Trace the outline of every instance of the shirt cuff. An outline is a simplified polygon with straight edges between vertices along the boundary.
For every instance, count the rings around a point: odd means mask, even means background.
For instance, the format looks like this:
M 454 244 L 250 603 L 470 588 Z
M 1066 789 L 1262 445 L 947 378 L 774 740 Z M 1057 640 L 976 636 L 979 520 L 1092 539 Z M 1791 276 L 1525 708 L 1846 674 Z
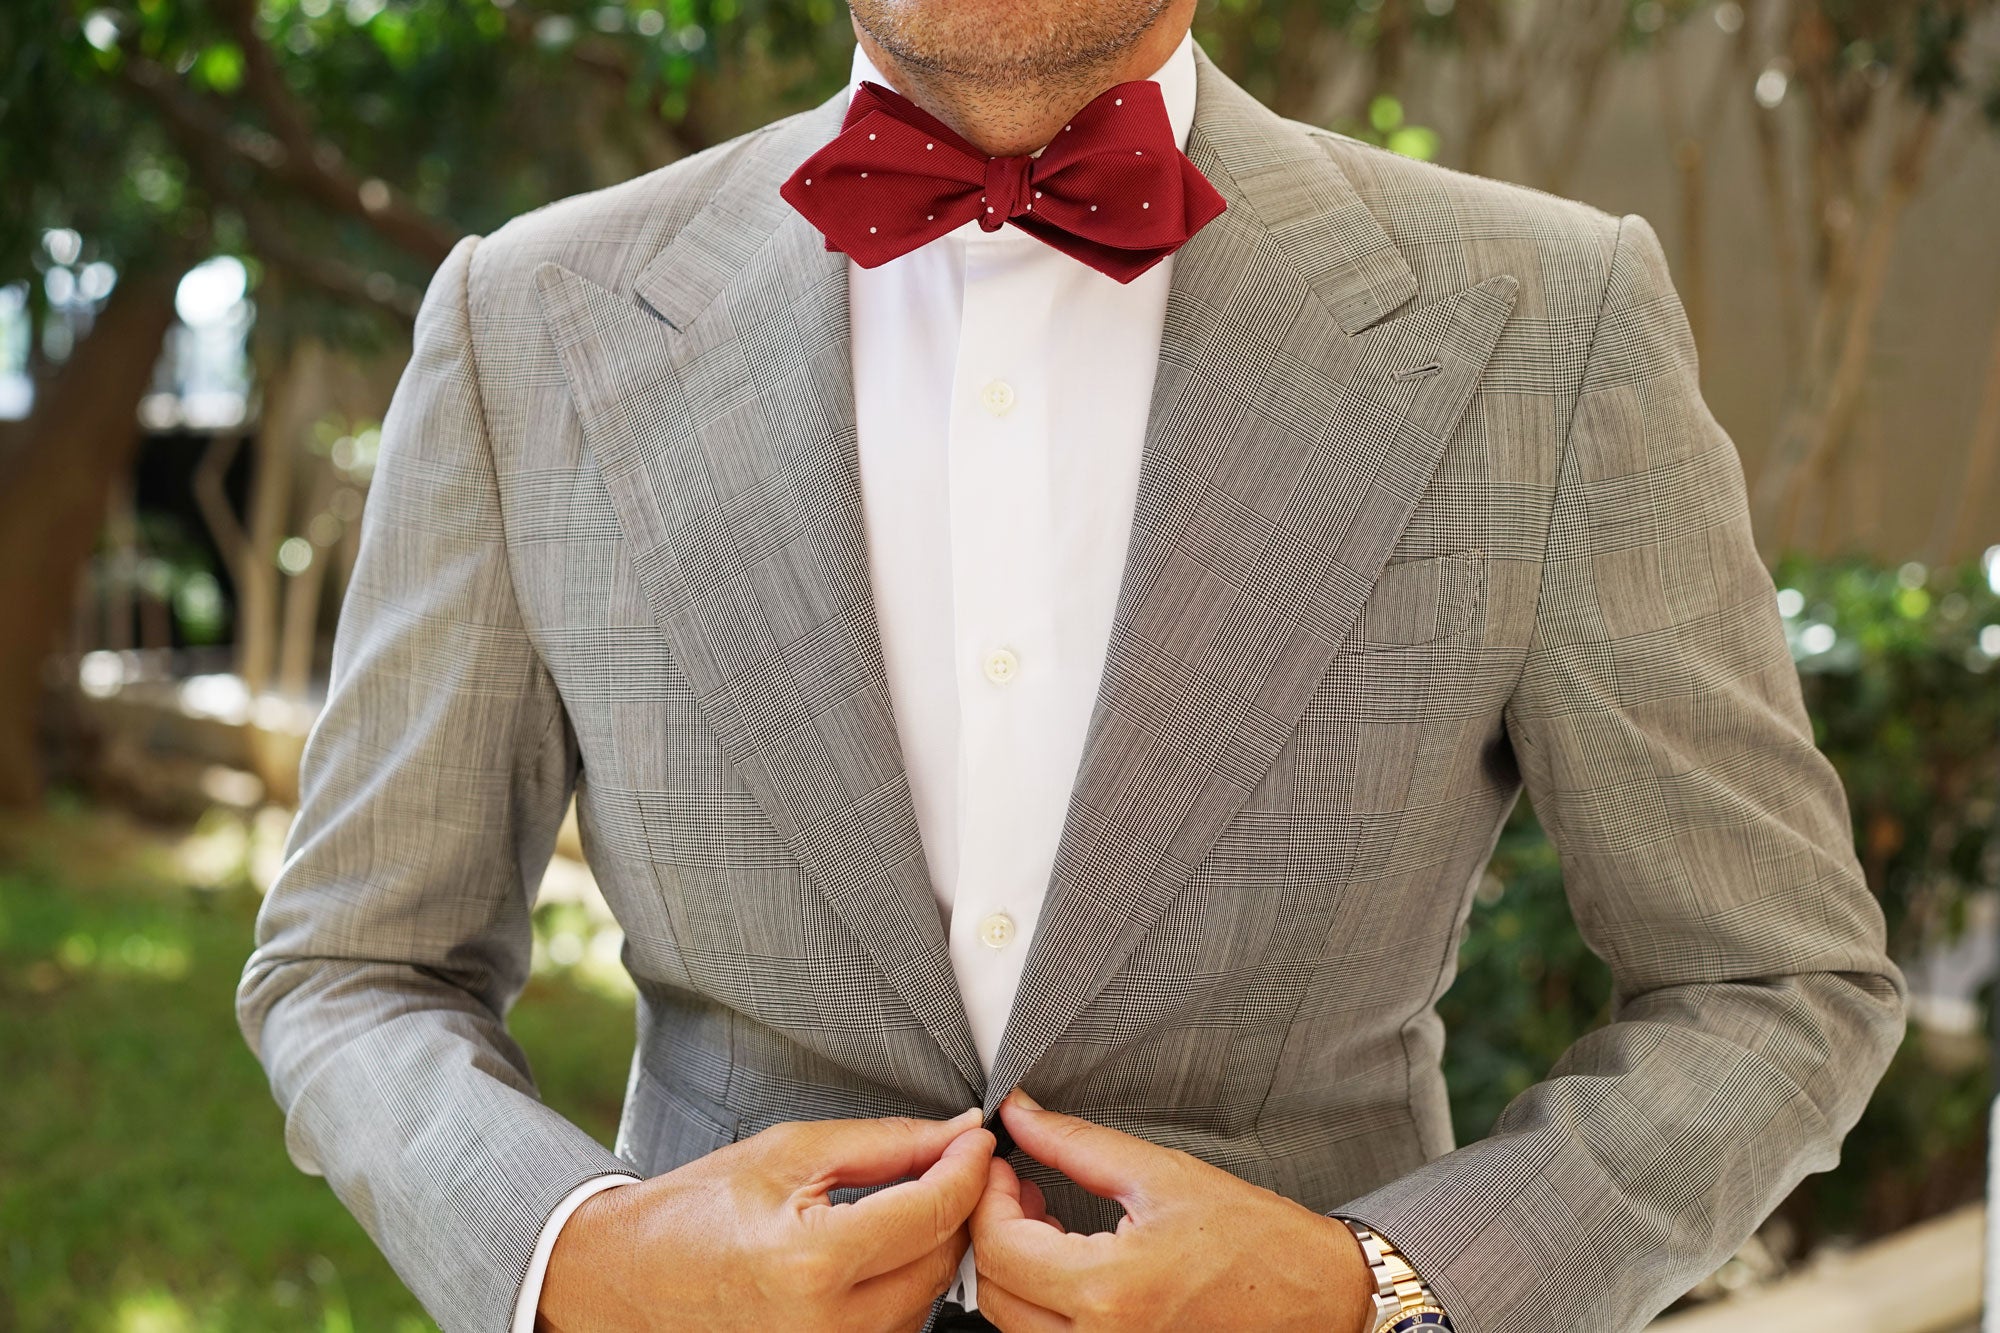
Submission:
M 975 1253 L 969 1244 L 959 1266 L 958 1275 L 951 1289 L 947 1291 L 946 1297 L 968 1311 L 977 1310 L 977 1283 L 975 1265 Z
M 585 1180 L 564 1197 L 548 1216 L 539 1234 L 529 1267 L 518 1297 L 510 1333 L 533 1333 L 547 1266 L 559 1232 L 577 1208 L 589 1197 L 606 1189 L 639 1181 L 639 1177 L 620 1174 L 605 1174 Z

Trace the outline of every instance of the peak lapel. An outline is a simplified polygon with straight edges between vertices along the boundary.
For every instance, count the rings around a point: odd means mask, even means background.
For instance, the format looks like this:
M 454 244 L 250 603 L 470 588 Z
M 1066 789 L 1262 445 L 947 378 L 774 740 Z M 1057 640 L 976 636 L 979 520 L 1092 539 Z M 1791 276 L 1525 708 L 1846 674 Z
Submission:
M 1198 102 L 1187 153 L 1224 193 L 1229 208 L 1176 255 L 1125 574 L 1099 695 L 1047 895 L 986 1095 L 989 1113 L 1089 1003 L 1189 880 L 1219 834 L 1274 762 L 1428 484 L 1513 306 L 1516 279 L 1500 274 L 1432 303 L 1411 305 L 1419 287 L 1407 262 L 1319 143 L 1260 106 L 1199 54 Z
M 569 379 L 584 434 L 607 486 L 652 608 L 703 711 L 743 780 L 809 877 L 879 965 L 972 1090 L 985 1081 L 952 971 L 894 726 L 869 578 L 860 501 L 844 255 L 825 251 L 820 235 L 777 196 L 779 181 L 838 129 L 844 95 L 755 140 L 711 201 L 638 276 L 628 297 L 549 260 L 534 271 L 545 315 Z

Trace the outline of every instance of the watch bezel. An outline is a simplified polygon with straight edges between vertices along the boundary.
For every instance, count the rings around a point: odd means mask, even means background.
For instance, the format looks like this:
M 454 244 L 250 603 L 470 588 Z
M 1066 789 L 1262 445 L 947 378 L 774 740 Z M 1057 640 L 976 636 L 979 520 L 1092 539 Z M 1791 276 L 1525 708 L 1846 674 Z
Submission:
M 1413 1333 L 1417 1330 L 1428 1329 L 1450 1333 L 1453 1327 L 1448 1315 L 1442 1308 L 1430 1302 L 1401 1311 L 1377 1328 L 1376 1333 Z

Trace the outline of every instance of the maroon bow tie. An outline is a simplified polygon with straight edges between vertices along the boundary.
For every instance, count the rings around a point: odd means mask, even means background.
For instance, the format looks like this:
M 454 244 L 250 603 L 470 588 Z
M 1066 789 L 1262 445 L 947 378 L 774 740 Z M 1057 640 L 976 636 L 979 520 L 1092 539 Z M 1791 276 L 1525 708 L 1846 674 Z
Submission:
M 1121 82 L 1080 110 L 1039 156 L 990 157 L 902 95 L 875 82 L 862 81 L 851 99 L 841 132 L 808 160 L 782 185 L 779 193 L 825 235 L 827 248 L 844 252 L 865 269 L 884 264 L 974 219 L 988 232 L 1010 223 L 1120 282 L 1129 282 L 1177 249 L 1225 208 L 1224 199 L 1177 145 L 1157 82 Z

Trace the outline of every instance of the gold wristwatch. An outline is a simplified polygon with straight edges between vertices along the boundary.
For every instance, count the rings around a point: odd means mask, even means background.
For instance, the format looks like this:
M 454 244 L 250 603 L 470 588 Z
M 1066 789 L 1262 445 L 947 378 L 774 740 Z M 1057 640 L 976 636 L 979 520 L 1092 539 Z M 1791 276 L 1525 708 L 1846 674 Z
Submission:
M 1369 1229 L 1342 1217 L 1362 1248 L 1374 1283 L 1372 1320 L 1367 1326 L 1371 1333 L 1448 1333 L 1453 1325 L 1420 1276 L 1396 1248 Z

